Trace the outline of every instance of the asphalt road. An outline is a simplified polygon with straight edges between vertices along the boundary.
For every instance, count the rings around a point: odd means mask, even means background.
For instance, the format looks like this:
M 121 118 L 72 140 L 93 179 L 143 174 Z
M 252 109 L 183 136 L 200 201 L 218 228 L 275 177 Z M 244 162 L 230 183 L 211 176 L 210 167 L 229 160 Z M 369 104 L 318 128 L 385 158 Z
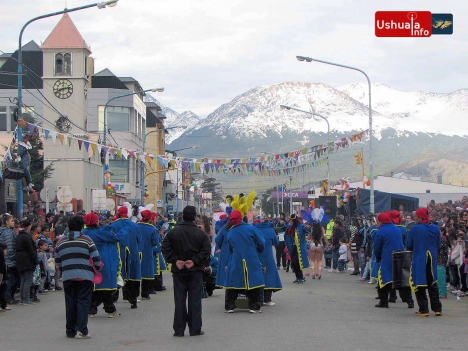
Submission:
M 173 305 L 172 278 L 168 272 L 164 274 L 165 284 L 169 290 L 151 296 L 151 300 L 140 302 L 137 310 L 131 310 L 129 304 L 120 300 L 116 305 L 122 316 L 117 319 L 109 319 L 102 309 L 89 323 L 91 338 L 86 340 L 70 339 L 65 337 L 65 313 L 63 293 L 57 291 L 41 297 L 41 302 L 35 306 L 12 306 L 12 311 L 0 313 L 0 351 L 13 351 L 138 350 L 290 350 L 459 350 L 466 349 L 468 314 L 468 296 L 458 299 L 452 296 L 443 301 L 443 317 L 435 317 L 432 312 L 430 317 L 420 318 L 413 315 L 417 308 L 411 310 L 399 300 L 388 309 L 380 309 L 373 307 L 376 302 L 374 285 L 355 282 L 355 276 L 324 272 L 321 280 L 308 279 L 303 285 L 293 284 L 294 274 L 280 271 L 284 289 L 272 296 L 276 306 L 263 308 L 263 313 L 254 315 L 238 310 L 233 314 L 224 314 L 224 294 L 222 290 L 216 290 L 213 296 L 203 300 L 203 324 L 204 336 L 191 337 L 177 338 L 173 337 L 172 323 Z

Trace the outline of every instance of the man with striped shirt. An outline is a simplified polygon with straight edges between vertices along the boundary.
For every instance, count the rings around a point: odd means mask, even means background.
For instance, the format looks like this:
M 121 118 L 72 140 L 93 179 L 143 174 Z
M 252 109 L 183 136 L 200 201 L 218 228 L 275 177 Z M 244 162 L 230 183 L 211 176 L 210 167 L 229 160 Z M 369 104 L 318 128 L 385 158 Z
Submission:
M 94 270 L 91 261 L 95 269 L 100 270 L 101 264 L 99 253 L 94 243 L 91 238 L 81 233 L 84 226 L 84 221 L 82 216 L 74 216 L 68 221 L 69 233 L 57 242 L 56 249 L 56 256 L 55 261 L 62 273 L 63 287 L 65 295 L 66 313 L 66 333 L 67 337 L 72 338 L 86 339 L 91 337 L 88 331 L 87 325 L 88 321 L 88 313 L 91 302 L 93 286 Z

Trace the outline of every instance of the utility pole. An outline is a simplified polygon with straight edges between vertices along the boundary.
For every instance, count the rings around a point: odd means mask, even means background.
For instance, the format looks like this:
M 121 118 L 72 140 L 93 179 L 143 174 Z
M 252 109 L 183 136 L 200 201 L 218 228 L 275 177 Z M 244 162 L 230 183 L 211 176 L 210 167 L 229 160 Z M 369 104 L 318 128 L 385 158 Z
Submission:
M 292 176 L 290 176 L 289 178 L 290 180 L 289 193 L 290 197 L 289 195 L 290 201 L 290 216 L 292 215 L 293 211 L 292 194 Z

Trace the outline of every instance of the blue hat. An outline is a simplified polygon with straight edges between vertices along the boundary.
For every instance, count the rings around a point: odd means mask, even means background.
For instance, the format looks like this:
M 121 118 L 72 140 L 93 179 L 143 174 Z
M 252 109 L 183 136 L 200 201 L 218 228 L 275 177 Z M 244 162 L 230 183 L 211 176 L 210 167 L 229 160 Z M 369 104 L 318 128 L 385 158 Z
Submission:
M 106 218 L 102 216 L 98 216 L 100 217 L 97 219 L 102 220 L 106 220 Z

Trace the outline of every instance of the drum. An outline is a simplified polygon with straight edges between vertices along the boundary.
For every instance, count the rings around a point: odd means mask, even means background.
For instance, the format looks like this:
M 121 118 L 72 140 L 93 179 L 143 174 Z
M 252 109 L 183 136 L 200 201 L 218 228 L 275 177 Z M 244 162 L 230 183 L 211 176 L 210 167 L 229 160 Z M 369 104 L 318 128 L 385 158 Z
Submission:
M 393 281 L 392 285 L 393 289 L 396 289 L 409 287 L 410 272 L 412 261 L 412 251 L 401 250 L 397 250 L 392 253 L 392 257 L 393 263 L 392 261 L 393 275 Z

